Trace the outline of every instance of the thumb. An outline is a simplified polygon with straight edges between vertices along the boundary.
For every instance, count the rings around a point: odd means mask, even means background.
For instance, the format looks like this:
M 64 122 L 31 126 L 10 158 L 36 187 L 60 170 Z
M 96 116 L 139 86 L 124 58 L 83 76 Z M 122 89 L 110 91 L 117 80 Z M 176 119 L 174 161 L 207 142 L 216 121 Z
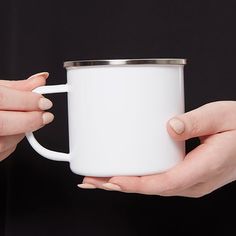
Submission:
M 236 129 L 236 101 L 221 101 L 219 102 L 215 102 L 209 103 L 196 109 L 173 118 L 168 121 L 167 128 L 168 132 L 173 139 L 177 140 L 186 140 L 195 137 L 199 137 L 209 135 L 234 129 Z
M 38 73 L 31 76 L 26 80 L 11 81 L 9 80 L 0 80 L 0 86 L 4 86 L 19 90 L 30 91 L 31 91 L 37 87 L 45 85 L 47 79 L 49 75 L 49 73 L 45 72 L 40 72 L 42 73 Z

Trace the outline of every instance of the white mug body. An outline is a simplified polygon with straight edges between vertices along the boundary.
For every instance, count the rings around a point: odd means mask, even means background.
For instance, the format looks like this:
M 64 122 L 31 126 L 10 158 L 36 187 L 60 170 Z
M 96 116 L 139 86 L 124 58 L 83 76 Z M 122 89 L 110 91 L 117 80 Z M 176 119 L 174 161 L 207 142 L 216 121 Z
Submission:
M 81 175 L 94 176 L 142 175 L 154 174 L 162 172 L 172 167 L 184 158 L 184 142 L 177 142 L 172 140 L 167 132 L 166 126 L 169 119 L 176 115 L 184 112 L 184 98 L 183 65 L 125 65 L 127 66 L 101 67 L 86 67 L 67 69 L 68 89 L 69 142 L 70 148 L 70 167 L 73 172 Z

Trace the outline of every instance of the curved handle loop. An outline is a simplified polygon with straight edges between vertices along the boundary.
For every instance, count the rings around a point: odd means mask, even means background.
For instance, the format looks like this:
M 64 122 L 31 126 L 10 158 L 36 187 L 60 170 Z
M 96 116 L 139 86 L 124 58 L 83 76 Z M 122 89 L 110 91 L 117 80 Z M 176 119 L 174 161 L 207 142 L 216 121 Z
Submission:
M 69 157 L 70 155 L 66 153 L 58 152 L 47 149 L 38 143 L 38 142 L 35 138 L 32 132 L 29 132 L 25 134 L 28 141 L 35 151 L 37 152 L 44 157 L 51 160 L 60 161 L 69 161 L 70 158 Z M 32 91 L 41 94 L 48 94 L 57 93 L 68 92 L 68 86 L 67 84 L 64 84 L 60 85 L 56 85 L 42 86 L 35 89 Z

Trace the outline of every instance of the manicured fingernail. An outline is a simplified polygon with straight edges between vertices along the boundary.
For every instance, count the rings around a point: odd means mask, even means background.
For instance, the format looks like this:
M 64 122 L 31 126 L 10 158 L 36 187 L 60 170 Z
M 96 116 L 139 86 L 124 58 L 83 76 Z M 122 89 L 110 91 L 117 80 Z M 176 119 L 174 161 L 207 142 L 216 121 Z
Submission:
M 121 191 L 121 187 L 115 184 L 109 183 L 105 183 L 104 182 L 103 187 L 108 190 Z
M 86 183 L 82 183 L 84 184 L 80 184 L 76 185 L 80 188 L 85 189 L 95 189 L 96 187 L 92 184 Z
M 39 101 L 38 105 L 41 110 L 46 110 L 50 109 L 53 105 L 53 103 L 48 99 L 43 97 L 39 99 Z
M 31 80 L 35 78 L 36 77 L 44 77 L 42 78 L 47 79 L 49 77 L 49 73 L 47 72 L 41 72 L 36 74 L 35 74 L 29 77 L 28 80 Z
M 185 125 L 184 124 L 181 120 L 174 118 L 170 120 L 169 123 L 169 124 L 174 131 L 178 134 L 182 134 L 183 133 L 185 129 Z
M 53 121 L 54 117 L 54 115 L 52 113 L 46 112 L 42 115 L 43 123 L 44 125 L 48 124 Z

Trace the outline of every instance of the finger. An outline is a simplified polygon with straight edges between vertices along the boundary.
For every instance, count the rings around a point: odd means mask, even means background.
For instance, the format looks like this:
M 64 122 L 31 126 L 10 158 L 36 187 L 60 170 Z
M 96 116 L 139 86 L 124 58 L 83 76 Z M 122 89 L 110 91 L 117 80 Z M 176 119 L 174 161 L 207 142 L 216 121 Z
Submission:
M 211 169 L 212 161 L 212 156 L 214 159 L 215 151 L 210 149 L 205 145 L 200 145 L 191 152 L 185 157 L 184 161 L 179 164 L 168 171 L 160 174 L 148 176 L 136 177 L 112 177 L 109 182 L 103 185 L 106 189 L 127 192 L 132 192 L 146 194 L 162 195 L 163 196 L 170 195 L 174 195 L 185 189 L 198 183 L 205 180 L 204 178 L 208 175 Z M 207 156 L 207 161 L 202 159 Z
M 220 132 L 231 130 L 236 128 L 236 101 L 222 101 L 220 102 L 215 102 L 207 104 L 201 107 L 194 110 L 178 116 L 172 119 L 168 122 L 167 129 L 169 133 L 174 139 L 179 140 L 186 140 L 190 138 L 203 136 L 213 134 Z
M 16 112 L 4 111 L 0 111 L 0 136 L 14 135 L 37 130 L 38 129 L 51 122 L 54 118 L 53 114 L 46 112 L 35 111 L 31 112 Z
M 46 81 L 47 77 L 48 79 L 49 73 L 47 72 L 43 72 L 33 75 L 26 80 L 13 81 L 5 80 L 0 80 L 0 85 L 16 89 L 18 90 L 31 91 L 37 87 L 45 85 Z
M 45 98 L 40 94 L 35 93 L 27 91 L 22 91 L 7 87 L 4 86 L 0 86 L 0 110 L 4 110 L 23 111 L 46 110 L 52 108 L 52 102 L 49 100 Z
M 110 178 L 102 177 L 85 177 L 83 180 L 82 184 L 78 184 L 78 187 L 85 189 L 90 189 L 97 188 L 104 189 L 103 184 L 108 182 Z
M 10 154 L 14 152 L 16 148 L 16 146 L 12 148 L 7 150 L 7 151 L 4 152 L 0 154 L 0 161 L 2 161 L 7 158 Z
M 23 134 L 20 134 L 16 135 L 4 136 L 0 137 L 0 153 L 2 153 L 8 150 L 9 149 L 13 148 L 15 146 L 23 139 L 25 135 Z

